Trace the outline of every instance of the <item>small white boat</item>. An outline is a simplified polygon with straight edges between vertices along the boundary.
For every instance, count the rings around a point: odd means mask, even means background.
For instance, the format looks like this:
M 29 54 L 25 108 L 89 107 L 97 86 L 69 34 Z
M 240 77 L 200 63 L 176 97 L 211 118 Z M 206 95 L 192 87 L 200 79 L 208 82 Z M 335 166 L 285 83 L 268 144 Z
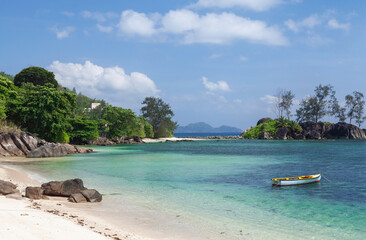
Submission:
M 297 177 L 278 178 L 275 178 L 271 179 L 273 183 L 273 185 L 280 186 L 298 185 L 305 184 L 313 183 L 318 182 L 321 180 L 321 174 L 316 174 L 314 175 L 308 175 Z

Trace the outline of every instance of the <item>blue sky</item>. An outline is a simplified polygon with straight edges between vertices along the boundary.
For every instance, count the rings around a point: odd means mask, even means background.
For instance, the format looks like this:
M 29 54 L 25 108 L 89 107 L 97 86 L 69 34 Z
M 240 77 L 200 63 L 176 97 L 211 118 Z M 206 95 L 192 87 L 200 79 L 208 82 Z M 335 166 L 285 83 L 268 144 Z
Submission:
M 145 96 L 158 96 L 170 104 L 180 125 L 201 121 L 217 126 L 225 124 L 245 129 L 254 124 L 260 117 L 273 116 L 271 100 L 279 89 L 293 90 L 298 101 L 307 95 L 319 84 L 330 84 L 334 86 L 340 102 L 344 101 L 344 96 L 356 90 L 366 93 L 366 19 L 365 15 L 366 1 L 304 0 L 169 0 L 99 1 L 95 0 L 81 1 L 20 1 L 0 0 L 0 55 L 0 70 L 14 75 L 25 67 L 40 66 L 53 71 L 61 84 L 70 88 L 74 87 L 88 96 L 103 99 L 115 105 L 132 109 L 139 113 L 140 103 Z

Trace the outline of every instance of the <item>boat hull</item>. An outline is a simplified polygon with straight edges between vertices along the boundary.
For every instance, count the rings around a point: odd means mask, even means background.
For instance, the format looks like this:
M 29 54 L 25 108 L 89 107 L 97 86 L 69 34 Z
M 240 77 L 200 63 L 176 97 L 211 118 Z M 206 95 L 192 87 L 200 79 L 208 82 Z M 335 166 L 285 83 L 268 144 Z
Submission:
M 273 185 L 278 186 L 283 186 L 300 185 L 314 183 L 319 182 L 321 179 L 321 175 L 320 175 L 313 178 L 306 179 L 288 180 L 281 180 L 273 181 Z

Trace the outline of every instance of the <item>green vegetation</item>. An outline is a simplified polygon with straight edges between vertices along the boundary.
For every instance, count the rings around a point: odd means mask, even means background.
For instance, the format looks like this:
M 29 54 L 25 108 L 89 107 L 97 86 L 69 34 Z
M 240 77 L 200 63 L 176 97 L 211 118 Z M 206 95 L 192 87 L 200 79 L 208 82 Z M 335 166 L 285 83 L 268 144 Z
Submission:
M 58 85 L 58 84 L 53 73 L 48 71 L 43 68 L 39 67 L 30 67 L 23 70 L 14 76 L 14 84 L 19 87 L 20 87 L 25 83 L 31 83 L 34 85 L 46 86 L 44 85 L 49 84 L 53 87 L 57 89 Z
M 14 81 L 14 77 L 11 75 L 4 72 L 0 72 L 0 76 L 4 77 L 11 81 Z
M 294 121 L 289 120 L 282 117 L 274 120 L 271 119 L 266 122 L 260 124 L 253 128 L 252 128 L 243 135 L 244 138 L 249 139 L 257 139 L 261 133 L 266 132 L 268 132 L 271 137 L 275 136 L 279 128 L 286 127 L 287 127 L 290 132 L 294 133 L 298 132 L 302 132 L 302 129 L 300 125 Z
M 66 131 L 68 117 L 75 107 L 75 95 L 70 93 L 57 91 L 55 88 L 50 88 L 46 86 L 35 86 L 29 83 L 23 88 L 19 89 L 16 99 L 8 103 L 8 107 L 7 111 L 8 119 L 25 130 L 36 134 L 41 138 L 55 142 L 69 142 L 69 137 Z
M 90 98 L 80 93 L 78 95 L 75 89 L 70 90 L 59 85 L 56 80 L 53 73 L 39 67 L 30 67 L 23 70 L 15 76 L 14 81 L 9 80 L 13 77 L 2 72 L 0 75 L 0 111 L 1 131 L 13 128 L 19 131 L 18 126 L 24 131 L 28 131 L 35 134 L 39 137 L 51 142 L 70 142 L 80 144 L 84 144 L 97 139 L 100 135 L 108 138 L 137 136 L 142 137 L 160 137 L 171 136 L 177 124 L 170 120 L 174 115 L 169 106 L 160 99 L 154 98 L 149 98 L 145 99 L 144 113 L 148 117 L 141 116 L 137 116 L 132 110 L 119 107 L 112 106 L 102 100 L 98 100 Z M 91 103 L 99 103 L 99 105 L 91 107 Z M 154 123 L 155 129 L 150 121 Z
M 143 116 L 151 125 L 153 129 L 154 135 L 156 137 L 168 137 L 173 136 L 174 130 L 178 127 L 177 123 L 171 120 L 174 114 L 169 105 L 165 103 L 162 99 L 154 97 L 146 97 L 142 104 L 145 105 L 141 109 Z
M 99 132 L 97 122 L 86 118 L 80 117 L 75 117 L 68 120 L 69 124 L 68 134 L 71 142 L 79 144 L 84 144 L 88 143 L 89 140 L 96 140 L 99 136 Z

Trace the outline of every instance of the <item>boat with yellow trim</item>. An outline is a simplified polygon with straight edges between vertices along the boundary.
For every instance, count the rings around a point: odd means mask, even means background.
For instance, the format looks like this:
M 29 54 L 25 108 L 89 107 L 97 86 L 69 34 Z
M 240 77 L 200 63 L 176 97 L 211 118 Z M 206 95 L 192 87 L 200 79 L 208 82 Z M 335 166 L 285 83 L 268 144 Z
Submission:
M 314 175 L 308 175 L 297 177 L 278 178 L 275 178 L 271 179 L 273 183 L 273 185 L 280 186 L 298 185 L 305 184 L 313 183 L 318 182 L 321 180 L 321 174 L 316 174 Z

